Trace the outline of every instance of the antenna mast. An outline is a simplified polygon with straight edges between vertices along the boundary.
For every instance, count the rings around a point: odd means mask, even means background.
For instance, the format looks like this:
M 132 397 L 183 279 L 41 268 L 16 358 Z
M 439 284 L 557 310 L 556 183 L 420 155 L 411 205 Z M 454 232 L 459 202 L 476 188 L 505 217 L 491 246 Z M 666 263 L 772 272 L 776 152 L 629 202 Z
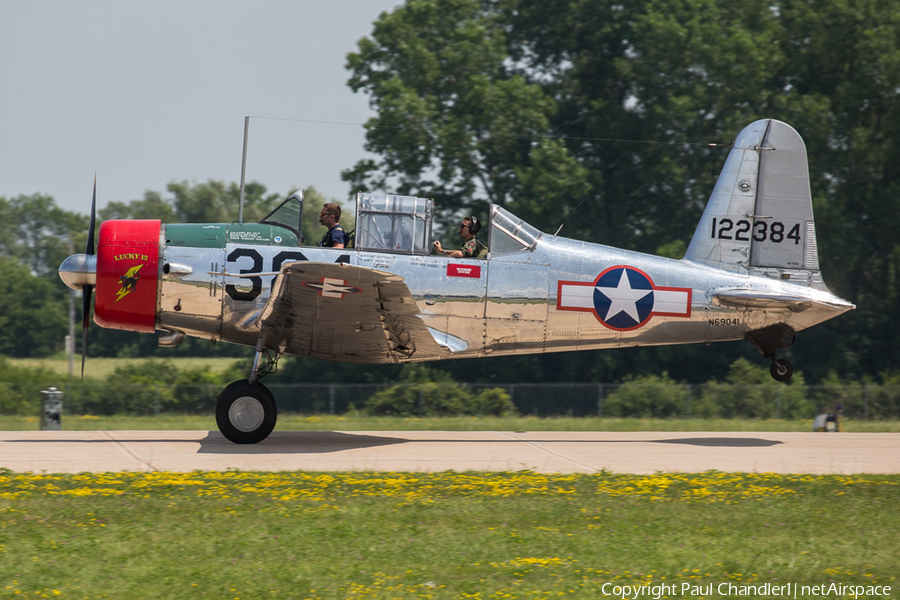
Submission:
M 243 210 L 244 204 L 245 178 L 248 142 L 250 116 L 245 116 L 244 128 L 243 145 L 242 163 L 240 184 L 239 207 L 238 223 L 243 225 Z
M 555 232 L 554 236 L 558 235 L 564 225 L 567 221 L 581 205 L 584 201 L 584 197 L 573 210 L 568 214 Z

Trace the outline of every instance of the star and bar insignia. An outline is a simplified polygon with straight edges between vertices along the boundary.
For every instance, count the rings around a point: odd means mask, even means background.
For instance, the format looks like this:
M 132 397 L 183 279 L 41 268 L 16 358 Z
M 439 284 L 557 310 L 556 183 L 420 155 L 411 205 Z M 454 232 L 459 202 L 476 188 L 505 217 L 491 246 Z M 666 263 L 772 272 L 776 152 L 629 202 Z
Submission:
M 655 286 L 649 275 L 634 267 L 622 265 L 606 269 L 592 282 L 558 281 L 557 310 L 592 312 L 604 326 L 617 331 L 629 331 L 642 327 L 654 316 L 668 316 L 690 318 L 692 289 Z
M 303 282 L 303 286 L 317 291 L 319 296 L 325 297 L 342 299 L 348 294 L 354 294 L 362 291 L 360 288 L 349 286 L 347 280 L 326 277 L 322 277 L 319 282 L 309 281 Z

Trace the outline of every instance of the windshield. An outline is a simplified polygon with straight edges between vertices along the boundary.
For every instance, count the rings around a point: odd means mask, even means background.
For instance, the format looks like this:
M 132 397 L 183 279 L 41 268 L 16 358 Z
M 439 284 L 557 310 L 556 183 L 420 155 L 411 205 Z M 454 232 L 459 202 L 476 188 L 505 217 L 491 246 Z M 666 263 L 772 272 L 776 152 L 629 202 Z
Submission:
M 541 235 L 541 232 L 506 210 L 497 205 L 491 205 L 491 212 L 490 249 L 492 254 L 506 254 L 525 251 L 533 249 Z
M 261 220 L 260 223 L 284 227 L 290 230 L 297 235 L 298 240 L 302 240 L 301 230 L 302 228 L 302 219 L 303 197 L 302 191 L 292 195 Z

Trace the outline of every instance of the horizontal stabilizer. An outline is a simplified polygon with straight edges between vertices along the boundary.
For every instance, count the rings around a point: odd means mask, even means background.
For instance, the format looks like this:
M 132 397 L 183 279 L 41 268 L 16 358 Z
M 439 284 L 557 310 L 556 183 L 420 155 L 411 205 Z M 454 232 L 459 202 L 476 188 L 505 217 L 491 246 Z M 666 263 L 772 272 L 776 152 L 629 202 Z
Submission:
M 719 304 L 735 307 L 740 307 L 775 310 L 781 309 L 796 312 L 801 312 L 813 306 L 810 298 L 801 296 L 755 290 L 740 289 L 736 290 L 721 291 L 715 294 L 714 298 Z
M 798 295 L 785 292 L 747 289 L 738 289 L 720 290 L 714 294 L 714 303 L 727 306 L 772 310 L 787 310 L 793 312 L 802 312 L 814 306 L 820 307 L 839 312 L 855 309 L 855 305 L 840 298 L 828 292 L 812 291 L 810 295 Z

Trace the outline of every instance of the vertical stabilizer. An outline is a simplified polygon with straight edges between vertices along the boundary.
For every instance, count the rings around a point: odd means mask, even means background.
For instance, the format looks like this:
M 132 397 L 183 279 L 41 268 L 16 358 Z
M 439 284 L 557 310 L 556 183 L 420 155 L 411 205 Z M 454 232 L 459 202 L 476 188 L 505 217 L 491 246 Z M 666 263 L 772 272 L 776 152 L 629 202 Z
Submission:
M 748 125 L 737 137 L 686 254 L 685 259 L 736 272 L 760 274 L 808 285 L 821 285 L 805 145 L 800 135 L 790 126 L 777 120 L 763 119 Z

